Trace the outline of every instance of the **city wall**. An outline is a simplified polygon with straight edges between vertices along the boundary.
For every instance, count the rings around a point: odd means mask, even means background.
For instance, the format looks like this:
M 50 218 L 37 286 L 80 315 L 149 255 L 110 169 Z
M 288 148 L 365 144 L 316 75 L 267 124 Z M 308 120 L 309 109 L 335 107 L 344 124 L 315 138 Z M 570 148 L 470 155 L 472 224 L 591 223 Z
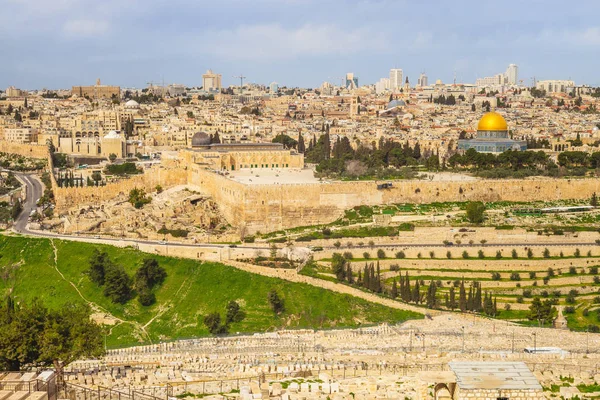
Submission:
M 9 142 L 4 140 L 0 140 L 0 152 L 17 154 L 26 157 L 42 159 L 46 159 L 49 153 L 48 151 L 48 147 L 44 145 L 28 144 L 22 144 Z
M 418 180 L 402 181 L 394 181 L 392 188 L 380 190 L 374 181 L 321 183 L 313 184 L 244 185 L 193 164 L 189 171 L 188 182 L 214 198 L 220 206 L 224 215 L 232 225 L 245 227 L 245 233 L 264 232 L 302 226 L 330 223 L 343 215 L 344 210 L 361 205 L 381 205 L 399 203 L 421 203 L 467 201 L 545 201 L 567 199 L 587 199 L 595 192 L 600 194 L 600 179 L 552 179 L 548 178 L 503 180 L 481 180 L 469 182 L 438 182 Z
M 130 178 L 108 183 L 104 186 L 94 187 L 55 187 L 54 191 L 56 202 L 56 207 L 59 212 L 67 209 L 75 205 L 80 206 L 92 204 L 96 204 L 113 199 L 117 196 L 123 194 L 128 194 L 130 190 L 137 188 L 141 188 L 148 192 L 155 191 L 156 186 L 161 185 L 164 189 L 174 186 L 187 183 L 187 172 L 182 169 L 166 169 L 159 167 L 155 167 L 144 171 L 144 174 L 134 176 Z

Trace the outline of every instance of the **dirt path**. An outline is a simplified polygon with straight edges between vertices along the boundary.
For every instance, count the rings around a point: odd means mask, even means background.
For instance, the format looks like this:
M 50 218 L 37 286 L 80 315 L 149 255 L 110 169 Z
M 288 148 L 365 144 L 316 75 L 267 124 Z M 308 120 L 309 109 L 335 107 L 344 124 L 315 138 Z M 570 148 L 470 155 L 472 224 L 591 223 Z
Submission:
M 63 280 L 71 285 L 82 299 L 92 310 L 94 319 L 98 320 L 99 319 L 103 321 L 96 321 L 109 325 L 118 325 L 123 323 L 127 323 L 132 325 L 144 335 L 151 344 L 152 342 L 150 336 L 145 329 L 146 324 L 144 326 L 134 321 L 123 320 L 113 315 L 107 310 L 96 303 L 89 300 L 84 296 L 76 285 L 65 277 L 58 267 L 58 252 L 53 239 L 49 239 L 53 249 L 54 259 L 54 270 L 60 275 Z

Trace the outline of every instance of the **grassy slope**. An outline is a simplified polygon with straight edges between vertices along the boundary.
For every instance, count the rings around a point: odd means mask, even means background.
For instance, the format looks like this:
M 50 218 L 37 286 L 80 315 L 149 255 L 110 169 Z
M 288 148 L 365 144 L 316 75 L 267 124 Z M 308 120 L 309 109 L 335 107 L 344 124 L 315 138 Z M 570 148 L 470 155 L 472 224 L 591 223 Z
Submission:
M 113 260 L 122 265 L 131 276 L 148 254 L 130 249 L 54 240 L 58 256 L 58 267 L 67 279 L 75 284 L 86 299 L 109 311 L 113 315 L 128 322 L 113 327 L 107 339 L 108 345 L 113 347 L 135 344 L 147 338 L 140 327 L 156 317 L 145 329 L 152 341 L 200 336 L 209 334 L 201 323 L 202 315 L 218 310 L 224 316 L 225 304 L 231 300 L 238 300 L 247 314 L 246 320 L 231 326 L 230 332 L 250 332 L 265 331 L 283 327 L 304 328 L 352 327 L 386 321 L 392 323 L 423 316 L 418 314 L 392 309 L 349 296 L 306 285 L 255 275 L 219 263 L 202 263 L 192 260 L 155 256 L 168 273 L 165 283 L 156 291 L 157 303 L 151 307 L 141 307 L 135 298 L 124 305 L 114 305 L 102 295 L 102 289 L 93 284 L 84 273 L 92 250 L 96 247 L 104 248 Z M 29 301 L 38 296 L 48 307 L 56 308 L 67 302 L 83 302 L 76 290 L 55 271 L 52 244 L 50 240 L 0 236 L 0 266 L 1 270 L 0 295 L 6 295 L 11 289 L 16 301 Z M 267 300 L 267 293 L 274 288 L 285 298 L 286 314 L 280 317 L 274 317 Z

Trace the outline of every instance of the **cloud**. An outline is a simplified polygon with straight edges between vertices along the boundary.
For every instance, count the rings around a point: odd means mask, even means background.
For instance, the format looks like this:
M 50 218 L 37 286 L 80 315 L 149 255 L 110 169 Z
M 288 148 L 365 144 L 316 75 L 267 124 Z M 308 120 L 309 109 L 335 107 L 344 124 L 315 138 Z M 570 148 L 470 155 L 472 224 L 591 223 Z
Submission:
M 73 19 L 75 20 L 70 20 L 64 23 L 63 28 L 63 33 L 70 38 L 75 38 L 95 36 L 101 36 L 109 32 L 110 26 L 108 21 L 84 19 Z
M 348 30 L 336 25 L 322 25 L 308 24 L 295 28 L 286 28 L 279 24 L 263 24 L 261 25 L 243 25 L 231 30 L 205 33 L 196 38 L 203 46 L 203 51 L 223 58 L 243 60 L 266 61 L 304 57 L 354 54 L 367 51 L 372 52 L 382 52 L 386 50 L 388 44 L 383 34 L 367 28 L 352 29 Z

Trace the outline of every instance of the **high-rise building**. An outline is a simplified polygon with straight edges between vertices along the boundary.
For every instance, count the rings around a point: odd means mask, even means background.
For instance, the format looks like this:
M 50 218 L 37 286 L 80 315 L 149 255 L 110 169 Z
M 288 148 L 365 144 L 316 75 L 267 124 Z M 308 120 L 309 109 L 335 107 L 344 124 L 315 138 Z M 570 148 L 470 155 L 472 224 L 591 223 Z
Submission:
M 428 86 L 428 78 L 426 74 L 425 73 L 421 73 L 418 79 L 418 84 L 416 85 L 420 87 L 424 87 Z
M 272 82 L 269 86 L 269 91 L 272 93 L 277 93 L 279 87 L 277 82 Z
M 393 90 L 398 90 L 402 87 L 403 79 L 403 70 L 401 69 L 390 69 L 390 74 L 389 78 L 390 84 L 390 89 Z
M 358 88 L 358 77 L 355 77 L 353 73 L 348 73 L 346 74 L 346 78 L 345 87 L 348 89 L 354 89 Z
M 377 94 L 380 94 L 390 89 L 390 80 L 387 78 L 381 78 L 375 85 L 375 89 Z
M 536 81 L 536 88 L 539 90 L 544 90 L 549 93 L 567 93 L 573 90 L 575 86 L 575 82 L 571 80 L 545 80 L 541 81 Z
M 203 87 L 204 91 L 217 91 L 221 90 L 222 86 L 221 80 L 223 75 L 213 73 L 213 71 L 209 69 L 206 73 L 202 75 Z
M 517 85 L 518 79 L 518 66 L 515 64 L 510 64 L 506 71 L 505 75 L 506 79 L 506 83 L 510 85 Z

